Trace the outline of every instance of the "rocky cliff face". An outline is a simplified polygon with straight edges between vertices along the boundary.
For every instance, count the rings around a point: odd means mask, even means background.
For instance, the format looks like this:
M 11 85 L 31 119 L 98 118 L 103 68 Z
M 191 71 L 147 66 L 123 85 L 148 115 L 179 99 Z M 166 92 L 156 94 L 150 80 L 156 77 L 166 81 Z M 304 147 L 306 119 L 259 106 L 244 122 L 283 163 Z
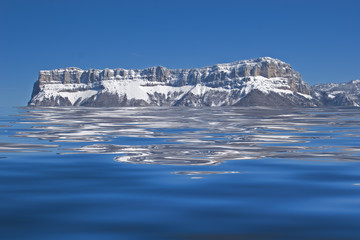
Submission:
M 46 71 L 40 71 L 39 78 L 35 84 L 29 105 L 34 106 L 164 106 L 194 106 L 259 105 L 272 105 L 315 106 L 313 99 L 310 95 L 311 91 L 310 87 L 302 81 L 300 74 L 292 69 L 290 65 L 279 60 L 267 57 L 247 60 L 224 64 L 219 64 L 207 67 L 190 69 L 168 69 L 164 67 L 153 67 L 142 70 L 132 69 L 109 69 L 99 70 L 95 69 L 83 70 L 76 68 L 69 68 Z

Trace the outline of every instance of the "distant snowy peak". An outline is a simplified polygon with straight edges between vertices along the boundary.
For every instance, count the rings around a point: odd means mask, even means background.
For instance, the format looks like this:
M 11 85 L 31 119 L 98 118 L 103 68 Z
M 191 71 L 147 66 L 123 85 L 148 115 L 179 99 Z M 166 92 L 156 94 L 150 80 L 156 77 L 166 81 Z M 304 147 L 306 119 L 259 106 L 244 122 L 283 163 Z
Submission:
M 238 105 L 292 105 L 313 106 L 312 99 L 310 95 L 311 88 L 301 78 L 300 74 L 292 69 L 290 65 L 277 59 L 263 57 L 261 58 L 238 61 L 199 68 L 185 69 L 169 69 L 160 66 L 143 69 L 125 69 L 121 68 L 100 70 L 96 69 L 84 70 L 73 67 L 61 69 L 39 71 L 39 80 L 35 83 L 32 96 L 29 105 L 54 106 L 184 106 L 215 106 Z
M 360 84 L 360 79 L 356 80 L 354 80 L 349 83 L 356 84 Z
M 355 80 L 345 83 L 334 83 L 320 84 L 313 86 L 312 91 L 312 96 L 317 100 L 323 105 L 328 106 L 351 106 L 360 107 L 360 80 Z

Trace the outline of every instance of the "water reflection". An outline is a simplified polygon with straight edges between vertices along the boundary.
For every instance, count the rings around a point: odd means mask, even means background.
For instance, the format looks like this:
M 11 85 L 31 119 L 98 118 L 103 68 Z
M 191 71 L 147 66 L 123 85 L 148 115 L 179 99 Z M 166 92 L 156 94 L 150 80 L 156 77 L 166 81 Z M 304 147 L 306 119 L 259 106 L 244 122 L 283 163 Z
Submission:
M 237 160 L 271 158 L 281 158 L 305 160 L 350 161 L 360 160 L 360 144 L 359 140 L 360 132 L 360 112 L 356 109 L 294 109 L 246 108 L 140 108 L 52 108 L 26 109 L 21 115 L 21 119 L 18 123 L 30 126 L 17 132 L 13 137 L 23 137 L 40 139 L 58 143 L 57 147 L 61 154 L 89 153 L 94 154 L 115 154 L 114 161 L 141 164 L 211 165 L 215 165 L 230 160 Z M 54 148 L 54 145 L 22 145 L 1 144 L 0 149 L 4 151 L 14 151 L 18 149 Z M 63 147 L 61 142 L 74 143 L 72 147 Z
M 0 152 L 43 152 L 47 150 L 42 150 L 40 149 L 47 148 L 56 148 L 60 146 L 58 145 L 40 144 L 25 144 L 7 143 L 1 143 L 0 141 Z

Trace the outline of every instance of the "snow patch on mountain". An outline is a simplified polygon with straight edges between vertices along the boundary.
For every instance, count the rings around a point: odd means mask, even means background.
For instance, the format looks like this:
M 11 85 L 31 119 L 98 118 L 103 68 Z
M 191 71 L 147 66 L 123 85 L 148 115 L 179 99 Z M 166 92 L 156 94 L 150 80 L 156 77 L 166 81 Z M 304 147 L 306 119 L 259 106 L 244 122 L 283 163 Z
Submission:
M 97 94 L 99 92 L 96 90 L 88 90 L 88 86 L 84 84 L 48 84 L 41 87 L 41 91 L 33 98 L 33 101 L 40 101 L 40 102 L 47 99 L 56 99 L 57 97 L 61 97 L 68 100 L 72 104 L 70 105 L 74 105 L 76 101 L 80 100 L 84 100 L 89 98 Z

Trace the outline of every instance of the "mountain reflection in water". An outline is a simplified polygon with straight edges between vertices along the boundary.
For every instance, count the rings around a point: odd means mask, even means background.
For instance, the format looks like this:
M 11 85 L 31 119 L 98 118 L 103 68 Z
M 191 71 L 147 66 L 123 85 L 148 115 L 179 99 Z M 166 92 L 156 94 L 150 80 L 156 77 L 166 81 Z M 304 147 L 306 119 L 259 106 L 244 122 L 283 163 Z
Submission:
M 296 109 L 252 108 L 233 108 L 229 107 L 221 108 L 137 108 L 49 108 L 27 109 L 22 113 L 19 123 L 29 125 L 29 129 L 17 132 L 13 137 L 35 138 L 57 143 L 53 147 L 57 148 L 60 154 L 77 154 L 81 153 L 102 154 L 115 154 L 114 161 L 138 164 L 197 165 L 215 165 L 230 160 L 242 160 L 272 158 L 281 158 L 303 160 L 350 161 L 360 160 L 360 150 L 359 141 L 353 142 L 360 137 L 360 113 L 358 109 Z M 19 147 L 4 144 L 0 146 L 0 151 L 20 151 Z M 27 145 L 22 150 L 34 150 L 40 146 Z M 52 147 L 47 144 L 43 148 Z

